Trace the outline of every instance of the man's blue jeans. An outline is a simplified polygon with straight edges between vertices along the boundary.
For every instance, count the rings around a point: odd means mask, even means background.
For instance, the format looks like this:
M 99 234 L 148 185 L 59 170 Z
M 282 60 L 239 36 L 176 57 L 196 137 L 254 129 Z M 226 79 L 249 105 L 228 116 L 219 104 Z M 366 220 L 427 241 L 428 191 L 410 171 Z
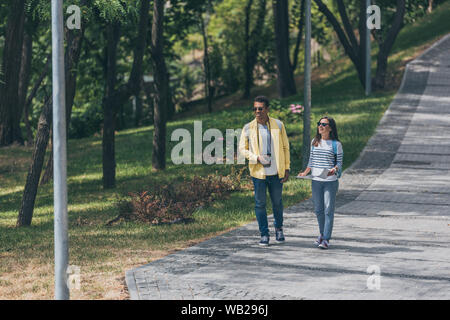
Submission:
M 255 204 L 255 212 L 258 223 L 261 236 L 269 236 L 269 232 L 266 205 L 266 190 L 268 189 L 272 204 L 275 228 L 282 228 L 283 224 L 283 215 L 282 192 L 283 185 L 277 174 L 272 176 L 266 176 L 266 179 L 259 179 L 252 177 L 254 186 Z
M 320 234 L 322 235 L 325 240 L 329 241 L 331 237 L 333 226 L 336 194 L 338 190 L 339 185 L 338 180 L 325 182 L 317 181 L 312 180 L 312 196 L 314 204 L 314 210 L 318 221 Z

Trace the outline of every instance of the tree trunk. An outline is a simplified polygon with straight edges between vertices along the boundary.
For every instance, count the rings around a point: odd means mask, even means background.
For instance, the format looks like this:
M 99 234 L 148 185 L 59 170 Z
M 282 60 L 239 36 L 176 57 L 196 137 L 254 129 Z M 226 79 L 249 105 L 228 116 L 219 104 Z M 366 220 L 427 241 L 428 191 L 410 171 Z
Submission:
M 357 71 L 360 82 L 365 88 L 365 63 L 366 55 L 364 42 L 364 38 L 367 31 L 366 24 L 366 9 L 364 1 L 360 1 L 359 24 L 360 42 L 358 43 L 354 34 L 342 0 L 337 0 L 338 8 L 345 31 L 341 27 L 337 19 L 324 3 L 320 0 L 315 0 L 319 10 L 324 14 L 328 21 L 333 27 L 347 55 L 353 63 Z M 380 49 L 377 58 L 377 65 L 376 76 L 372 81 L 374 90 L 384 88 L 387 68 L 387 59 L 397 36 L 402 26 L 405 9 L 405 0 L 397 0 L 397 6 L 393 24 L 390 29 L 384 42 L 375 35 L 375 37 L 380 44 Z
M 328 21 L 332 26 L 338 37 L 340 42 L 344 48 L 345 52 L 352 62 L 356 69 L 361 84 L 364 88 L 365 80 L 363 73 L 365 68 L 361 68 L 362 65 L 360 53 L 360 47 L 355 36 L 349 20 L 345 10 L 345 7 L 342 0 L 337 1 L 339 13 L 343 22 L 344 27 L 345 31 L 341 28 L 340 24 L 336 18 L 333 14 L 324 3 L 320 0 L 314 0 L 318 6 L 319 10 L 324 14 Z
M 303 37 L 303 33 L 305 8 L 305 1 L 307 0 L 301 0 L 300 18 L 299 21 L 298 26 L 297 26 L 299 31 L 298 32 L 296 40 L 296 44 L 294 49 L 293 58 L 293 64 L 292 68 L 294 72 L 297 69 L 298 65 L 298 57 L 300 49 L 301 42 Z
M 103 125 L 103 184 L 104 188 L 113 188 L 115 185 L 115 169 L 116 165 L 115 158 L 115 145 L 114 138 L 116 114 L 123 106 L 132 95 L 137 95 L 140 93 L 143 73 L 143 58 L 145 53 L 148 25 L 149 0 L 141 0 L 138 33 L 134 55 L 133 65 L 128 82 L 115 90 L 116 80 L 116 71 L 117 47 L 119 39 L 119 24 L 114 27 L 110 24 L 107 33 L 108 37 L 107 60 L 106 72 L 107 76 L 107 86 L 103 103 L 104 122 Z
M 427 11 L 428 13 L 432 13 L 433 7 L 433 0 L 429 0 L 428 2 L 428 6 Z
M 252 70 L 250 70 L 250 25 L 251 7 L 253 3 L 253 0 L 248 0 L 244 11 L 245 13 L 245 34 L 244 38 L 245 44 L 245 63 L 244 67 L 245 73 L 245 78 L 243 98 L 247 100 L 250 96 L 250 92 L 252 84 Z
M 67 47 L 65 55 L 65 72 L 66 94 L 66 128 L 69 128 L 74 99 L 76 93 L 77 75 L 77 68 L 80 58 L 85 29 L 83 27 L 81 31 L 73 30 L 66 30 L 66 34 Z M 47 161 L 46 168 L 41 180 L 40 185 L 44 185 L 50 181 L 53 175 L 53 156 L 50 156 Z
M 136 97 L 136 112 L 135 125 L 139 127 L 139 123 L 142 116 L 142 105 L 141 92 L 143 88 L 142 84 L 143 70 L 143 59 L 147 45 L 147 39 L 146 34 L 148 29 L 149 15 L 149 10 L 150 0 L 143 0 L 141 2 L 139 22 L 138 29 L 138 38 L 136 42 L 135 57 L 133 61 L 133 65 L 132 70 L 130 75 L 129 86 L 132 90 L 132 95 Z
M 212 103 L 211 90 L 210 92 L 211 86 L 211 76 L 209 59 L 208 50 L 208 41 L 206 27 L 204 19 L 201 13 L 199 15 L 200 25 L 200 29 L 202 36 L 203 40 L 203 44 L 204 54 L 203 59 L 205 78 L 204 88 L 205 92 L 205 99 L 207 102 L 207 108 L 209 113 L 213 112 L 212 111 Z
M 275 26 L 275 42 L 276 52 L 277 74 L 278 75 L 277 80 L 278 93 L 281 98 L 293 95 L 297 93 L 294 79 L 292 66 L 290 62 L 289 45 L 289 31 L 288 8 L 288 0 L 273 0 L 273 6 Z
M 401 29 L 403 25 L 403 20 L 405 12 L 405 7 L 406 5 L 405 0 L 397 0 L 397 6 L 394 21 L 386 37 L 385 41 L 381 44 L 377 58 L 377 64 L 376 75 L 373 82 L 374 89 L 383 89 L 385 86 L 385 82 L 388 63 L 388 57 L 397 36 Z
M 19 117 L 22 118 L 22 114 L 25 113 L 27 99 L 28 87 L 30 82 L 32 54 L 32 36 L 25 31 L 23 42 L 22 51 L 21 65 L 19 79 L 19 90 L 18 107 L 20 111 Z M 27 139 L 29 143 L 33 143 L 30 139 L 30 133 L 31 132 L 27 131 Z M 29 122 L 25 120 L 25 123 Z
M 32 89 L 26 100 L 24 107 L 24 116 L 23 116 L 25 124 L 27 135 L 27 143 L 32 144 L 33 142 L 33 136 L 29 119 L 30 108 L 32 103 L 32 101 L 36 95 L 38 90 L 47 74 L 51 60 L 51 55 L 50 53 L 47 57 L 46 63 L 38 79 Z
M 40 119 L 36 138 L 35 149 L 24 192 L 23 199 L 19 213 L 17 226 L 31 224 L 35 199 L 37 192 L 40 175 L 42 170 L 45 153 L 49 139 L 52 109 L 52 100 L 49 98 L 44 106 Z M 65 57 L 65 64 L 66 76 L 65 80 L 67 89 L 66 92 L 66 121 L 68 126 L 74 98 L 75 94 L 76 74 L 76 68 L 81 50 L 81 45 L 84 34 L 84 27 L 81 32 L 77 31 L 69 31 L 67 38 L 68 47 Z M 50 176 L 53 172 L 53 152 L 51 152 L 45 173 Z M 27 103 L 31 104 L 31 101 L 35 92 L 29 96 Z M 38 82 L 41 82 L 45 76 L 46 72 L 43 72 Z M 50 58 L 50 54 L 47 59 L 46 70 L 48 67 Z M 33 90 L 37 91 L 38 86 L 37 84 Z M 81 3 L 85 4 L 84 0 Z
M 15 0 L 11 2 L 11 10 L 8 17 L 8 21 L 6 27 L 5 42 L 3 52 L 2 72 L 0 72 L 0 146 L 6 146 L 16 142 L 22 144 L 23 140 L 20 128 L 20 116 L 21 112 L 19 104 L 19 77 L 21 65 L 22 49 L 24 33 L 25 0 Z
M 151 54 L 155 78 L 154 87 L 155 85 L 154 112 L 154 131 L 152 157 L 152 165 L 155 170 L 161 170 L 165 169 L 166 163 L 165 159 L 166 155 L 166 114 L 168 102 L 168 75 L 163 52 L 163 40 L 164 6 L 165 0 L 154 0 L 153 22 L 152 29 L 152 37 Z
M 115 120 L 116 110 L 114 94 L 116 81 L 117 48 L 120 35 L 120 26 L 116 23 L 112 23 L 107 26 L 107 82 L 105 96 L 103 102 L 103 113 L 104 117 L 103 128 L 102 153 L 103 165 L 103 187 L 106 189 L 115 187 L 115 169 L 116 165 L 115 160 L 115 137 L 114 133 L 115 127 Z
M 52 98 L 47 98 L 40 116 L 32 158 L 32 162 L 28 174 L 24 190 L 21 206 L 16 225 L 18 227 L 31 225 L 35 201 L 37 193 L 40 175 L 42 170 L 45 154 L 45 153 L 49 139 L 49 135 L 52 118 Z
M 359 57 L 358 62 L 359 60 L 358 74 L 363 88 L 366 88 L 366 66 L 367 54 L 365 42 L 366 36 L 369 31 L 366 24 L 367 16 L 366 10 L 367 10 L 365 1 L 360 1 L 359 24 L 358 26 L 359 30 L 359 44 L 358 51 Z M 342 2 L 342 0 L 339 1 Z
M 245 72 L 245 76 L 244 91 L 243 98 L 247 100 L 250 96 L 250 92 L 253 85 L 254 80 L 253 75 L 254 69 L 257 62 L 257 58 L 261 47 L 261 37 L 266 14 L 266 0 L 259 0 L 259 7 L 257 15 L 257 19 L 255 27 L 251 32 L 247 29 L 247 21 L 246 24 L 246 33 L 249 32 L 248 36 L 246 34 L 246 53 L 245 66 L 244 65 Z M 250 24 L 250 16 L 251 6 L 250 1 L 246 11 L 246 20 L 248 15 L 248 28 Z
M 52 100 L 48 99 L 41 113 L 36 136 L 35 149 L 33 155 L 32 160 L 25 187 L 21 207 L 18 218 L 17 226 L 30 225 L 31 223 L 40 176 L 43 168 L 45 151 L 49 142 L 52 110 Z M 66 103 L 73 104 L 73 101 L 75 93 L 76 73 L 67 71 L 74 69 L 78 62 L 81 45 L 82 35 L 81 38 L 75 37 L 69 37 L 74 41 L 68 40 L 69 47 L 66 53 L 65 67 L 66 71 L 66 83 L 67 87 L 66 94 Z M 30 105 L 34 96 L 36 93 L 40 84 L 45 77 L 51 60 L 51 55 L 48 55 L 45 67 L 27 100 L 26 105 Z M 53 174 L 53 151 L 50 154 L 44 174 L 41 181 L 41 185 L 49 181 Z M 66 119 L 68 125 L 70 117 L 70 113 Z M 66 107 L 71 112 L 71 105 Z M 25 111 L 25 117 L 28 117 L 27 111 Z M 78 52 L 78 54 L 70 54 L 74 52 Z M 74 51 L 75 47 L 79 49 Z

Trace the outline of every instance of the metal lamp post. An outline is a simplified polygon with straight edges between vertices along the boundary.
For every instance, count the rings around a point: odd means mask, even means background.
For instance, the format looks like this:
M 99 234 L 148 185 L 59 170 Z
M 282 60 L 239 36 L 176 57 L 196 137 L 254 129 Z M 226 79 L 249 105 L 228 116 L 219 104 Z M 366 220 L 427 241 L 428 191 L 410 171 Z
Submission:
M 366 27 L 365 48 L 366 53 L 365 70 L 366 68 L 365 77 L 365 92 L 366 96 L 370 95 L 371 93 L 371 45 L 370 34 L 370 30 L 367 25 L 368 17 L 369 19 L 369 14 L 368 9 L 371 4 L 371 0 L 366 0 Z
M 305 5 L 305 45 L 304 68 L 304 109 L 303 126 L 304 124 L 303 133 L 303 159 L 302 170 L 306 169 L 309 159 L 310 147 L 311 115 L 311 0 L 306 0 Z
M 63 7 L 63 0 L 52 0 L 51 4 L 52 18 L 52 79 L 53 105 L 53 146 L 54 168 L 54 226 L 55 270 L 55 300 L 65 300 L 69 299 L 69 291 L 67 281 L 68 255 L 68 223 L 67 200 L 67 166 L 66 143 L 66 117 L 65 94 L 64 46 Z

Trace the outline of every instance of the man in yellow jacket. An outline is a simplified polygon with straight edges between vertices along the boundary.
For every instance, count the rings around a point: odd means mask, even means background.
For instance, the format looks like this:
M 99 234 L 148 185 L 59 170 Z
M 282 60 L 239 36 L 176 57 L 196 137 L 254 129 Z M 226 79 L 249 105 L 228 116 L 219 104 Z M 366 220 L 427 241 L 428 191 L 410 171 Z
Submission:
M 255 119 L 244 126 L 239 143 L 239 152 L 245 156 L 249 161 L 249 170 L 254 185 L 255 205 L 255 212 L 261 235 L 260 245 L 269 246 L 269 232 L 266 207 L 266 190 L 268 189 L 271 198 L 273 209 L 276 238 L 277 242 L 284 242 L 283 225 L 282 187 L 284 182 L 288 181 L 290 166 L 290 162 L 289 143 L 284 125 L 280 120 L 272 118 L 268 116 L 269 108 L 269 100 L 263 96 L 257 96 L 254 101 L 253 111 L 255 115 Z

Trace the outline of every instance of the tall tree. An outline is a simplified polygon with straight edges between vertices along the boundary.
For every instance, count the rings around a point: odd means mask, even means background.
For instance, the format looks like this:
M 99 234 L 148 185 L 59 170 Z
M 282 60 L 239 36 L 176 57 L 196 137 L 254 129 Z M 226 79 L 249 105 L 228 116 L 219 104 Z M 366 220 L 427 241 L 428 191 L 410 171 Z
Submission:
M 24 34 L 22 49 L 21 68 L 20 67 L 19 82 L 18 98 L 19 120 L 23 112 L 24 114 L 27 100 L 28 87 L 30 82 L 31 73 L 32 51 L 33 41 L 32 36 L 27 29 Z M 30 137 L 30 131 L 27 130 L 27 143 L 32 143 L 32 137 Z M 24 121 L 27 122 L 28 118 Z
M 47 97 L 39 119 L 33 151 L 31 164 L 28 173 L 25 186 L 21 204 L 16 225 L 18 227 L 31 225 L 33 214 L 35 201 L 38 189 L 39 180 L 44 161 L 45 153 L 48 144 L 52 119 L 52 98 Z
M 166 155 L 166 116 L 168 104 L 169 80 L 167 69 L 164 57 L 163 49 L 164 35 L 163 37 L 164 19 L 164 10 L 165 0 L 154 0 L 152 33 L 151 50 L 151 56 L 154 73 L 154 89 L 155 93 L 154 110 L 154 132 L 152 158 L 152 165 L 155 170 L 161 170 L 165 169 L 166 163 L 165 159 Z
M 31 163 L 24 189 L 21 206 L 18 217 L 17 226 L 25 226 L 31 224 L 36 196 L 37 194 L 39 182 L 44 162 L 44 156 L 50 137 L 52 98 L 47 98 L 40 116 L 34 145 L 34 149 Z M 76 90 L 77 67 L 79 60 L 84 32 L 84 27 L 80 30 L 66 30 L 65 34 L 67 45 L 65 56 L 65 72 L 66 94 L 66 123 L 68 128 L 69 122 Z M 53 172 L 53 153 L 51 152 L 43 178 L 47 175 L 48 180 Z M 43 72 L 38 79 L 38 83 L 42 81 L 45 76 L 46 72 Z M 36 92 L 32 92 L 27 101 L 31 103 L 30 99 Z M 84 6 L 86 0 L 81 1 Z M 37 90 L 36 85 L 33 91 Z
M 251 11 L 253 0 L 248 0 L 245 9 L 245 66 L 244 64 L 245 76 L 244 89 L 243 98 L 248 99 L 250 96 L 250 92 L 254 81 L 253 74 L 257 61 L 258 55 L 262 45 L 262 37 L 264 22 L 266 14 L 266 0 L 259 0 L 258 4 L 257 17 L 253 30 L 251 30 Z
M 277 83 L 278 93 L 281 98 L 293 95 L 297 93 L 293 72 L 293 69 L 290 61 L 289 44 L 289 23 L 288 4 L 288 0 L 273 0 L 273 7 L 275 27 L 276 65 L 277 63 Z
M 115 185 L 115 163 L 114 130 L 115 116 L 117 111 L 132 95 L 136 96 L 140 94 L 143 74 L 143 61 L 147 40 L 147 36 L 149 13 L 149 4 L 150 0 L 140 0 L 138 34 L 135 43 L 133 63 L 130 76 L 127 82 L 116 89 L 116 58 L 118 39 L 118 34 L 119 30 L 108 29 L 107 53 L 107 64 L 106 68 L 107 82 L 104 103 L 103 147 L 102 157 L 103 159 L 103 184 L 104 188 L 113 188 Z M 111 21 L 107 24 L 110 25 L 118 22 Z
M 379 46 L 379 52 L 377 56 L 377 65 L 375 77 L 372 82 L 374 89 L 381 89 L 385 87 L 386 75 L 387 71 L 388 59 L 390 52 L 400 31 L 403 26 L 403 21 L 405 13 L 405 4 L 406 0 L 397 0 L 395 16 L 391 26 L 387 34 L 384 38 L 380 36 L 377 36 L 377 32 L 375 29 L 373 33 L 374 34 Z
M 65 55 L 65 72 L 66 94 L 66 128 L 69 128 L 75 96 L 77 84 L 77 73 L 85 31 L 85 27 L 80 30 L 65 30 L 65 36 L 67 44 Z M 51 152 L 46 164 L 46 168 L 41 180 L 41 185 L 46 184 L 51 178 L 53 174 L 53 152 Z
M 115 187 L 115 171 L 116 167 L 115 158 L 115 139 L 114 135 L 116 110 L 114 93 L 115 93 L 117 62 L 117 50 L 120 34 L 120 25 L 116 22 L 112 22 L 107 25 L 107 42 L 106 59 L 107 59 L 105 96 L 103 102 L 103 127 L 102 150 L 103 172 L 103 184 L 104 188 L 111 188 Z
M 35 98 L 38 91 L 44 79 L 47 75 L 51 61 L 51 54 L 48 54 L 45 65 L 40 74 L 31 91 L 28 95 L 24 104 L 24 112 L 23 117 L 26 129 L 27 135 L 27 142 L 30 146 L 33 142 L 33 137 L 30 120 L 29 118 L 30 114 L 30 108 L 32 104 L 33 99 Z
M 304 19 L 305 11 L 305 0 L 296 0 L 296 5 L 298 5 L 298 2 L 301 2 L 300 5 L 299 17 L 295 17 L 298 23 L 297 25 L 298 33 L 296 38 L 296 42 L 293 55 L 293 64 L 292 69 L 295 71 L 298 65 L 298 59 L 300 48 L 301 43 L 303 36 Z
M 212 105 L 214 93 L 214 89 L 211 83 L 211 75 L 210 64 L 209 53 L 208 40 L 207 27 L 209 20 L 209 12 L 206 13 L 206 18 L 204 17 L 202 12 L 199 13 L 200 30 L 203 40 L 203 50 L 204 48 L 203 60 L 205 79 L 205 85 L 204 83 L 205 91 L 205 97 L 207 101 L 207 108 L 209 113 L 213 112 L 212 111 Z
M 19 87 L 23 40 L 24 34 L 25 0 L 15 0 L 10 2 L 10 11 L 6 28 L 5 43 L 3 53 L 2 69 L 0 73 L 0 146 L 6 146 L 16 142 L 23 143 L 23 140 L 20 128 L 20 116 L 21 112 L 19 104 Z
M 365 52 L 364 37 L 367 31 L 366 24 L 366 12 L 365 1 L 359 1 L 359 23 L 358 25 L 360 38 L 358 42 L 344 4 L 342 0 L 337 0 L 337 5 L 342 24 L 337 19 L 327 6 L 322 0 L 315 0 L 319 9 L 326 17 L 328 21 L 332 26 L 336 33 L 340 42 L 344 48 L 345 52 L 356 68 L 360 82 L 364 88 L 365 82 Z M 377 70 L 375 79 L 373 81 L 373 89 L 380 89 L 384 87 L 387 65 L 387 59 L 397 36 L 403 24 L 403 19 L 405 12 L 405 0 L 397 0 L 396 9 L 393 22 L 387 32 L 385 37 L 381 36 L 376 36 L 377 32 L 373 32 L 380 48 L 377 59 Z

